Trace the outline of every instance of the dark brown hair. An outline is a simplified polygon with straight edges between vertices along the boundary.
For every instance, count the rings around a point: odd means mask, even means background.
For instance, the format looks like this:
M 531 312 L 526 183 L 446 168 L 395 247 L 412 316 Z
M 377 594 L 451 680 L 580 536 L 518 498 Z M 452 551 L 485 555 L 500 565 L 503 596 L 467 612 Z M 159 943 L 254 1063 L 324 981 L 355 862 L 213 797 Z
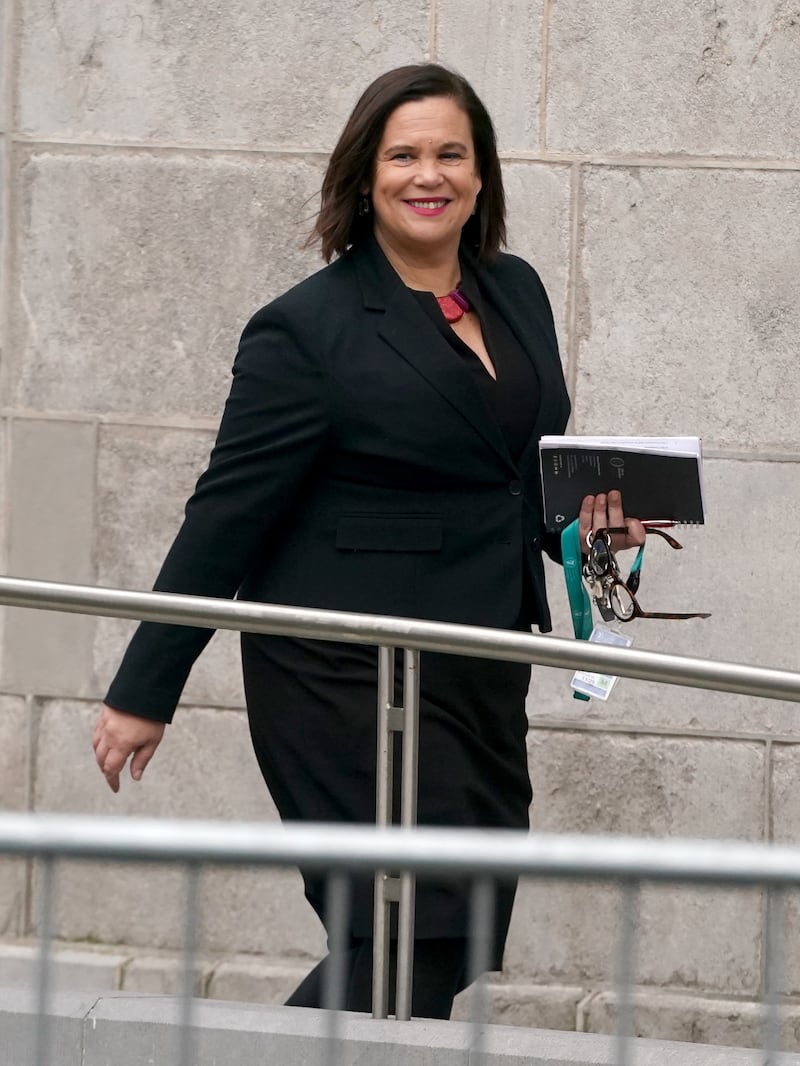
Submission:
M 373 230 L 372 214 L 362 215 L 357 212 L 363 189 L 372 185 L 376 154 L 389 116 L 403 103 L 434 97 L 450 97 L 461 107 L 469 119 L 482 188 L 478 199 L 476 213 L 464 224 L 461 240 L 483 259 L 492 259 L 505 243 L 505 198 L 493 124 L 484 106 L 465 78 L 436 64 L 419 64 L 397 68 L 382 75 L 367 88 L 357 103 L 331 155 L 321 189 L 321 206 L 309 243 L 320 241 L 323 258 L 327 261 L 364 242 Z

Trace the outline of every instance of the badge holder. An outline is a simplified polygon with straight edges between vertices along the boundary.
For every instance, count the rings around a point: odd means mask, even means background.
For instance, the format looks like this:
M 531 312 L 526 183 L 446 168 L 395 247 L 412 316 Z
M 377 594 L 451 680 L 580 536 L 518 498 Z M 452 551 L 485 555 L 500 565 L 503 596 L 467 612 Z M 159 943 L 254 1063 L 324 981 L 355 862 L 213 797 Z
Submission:
M 602 623 L 593 625 L 591 603 L 582 578 L 582 559 L 577 519 L 563 530 L 561 539 L 563 565 L 575 635 L 577 639 L 608 645 L 630 647 L 633 639 Z M 593 698 L 607 701 L 617 681 L 618 676 L 585 671 L 576 671 L 570 683 L 574 698 L 582 700 Z
M 577 697 L 594 698 L 607 702 L 619 676 L 585 671 L 576 671 L 573 675 L 570 685 Z M 632 638 L 601 623 L 597 623 L 593 628 L 588 640 L 595 643 L 623 647 L 630 647 L 633 642 Z

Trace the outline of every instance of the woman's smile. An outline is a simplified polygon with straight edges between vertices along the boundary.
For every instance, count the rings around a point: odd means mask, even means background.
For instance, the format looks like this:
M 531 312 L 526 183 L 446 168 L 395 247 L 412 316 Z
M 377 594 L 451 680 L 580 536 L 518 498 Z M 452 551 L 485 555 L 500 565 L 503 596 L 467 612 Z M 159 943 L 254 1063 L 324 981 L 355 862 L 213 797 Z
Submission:
M 405 200 L 409 207 L 416 212 L 423 215 L 430 215 L 434 216 L 442 213 L 448 205 L 449 201 L 445 199 L 436 199 L 434 200 Z

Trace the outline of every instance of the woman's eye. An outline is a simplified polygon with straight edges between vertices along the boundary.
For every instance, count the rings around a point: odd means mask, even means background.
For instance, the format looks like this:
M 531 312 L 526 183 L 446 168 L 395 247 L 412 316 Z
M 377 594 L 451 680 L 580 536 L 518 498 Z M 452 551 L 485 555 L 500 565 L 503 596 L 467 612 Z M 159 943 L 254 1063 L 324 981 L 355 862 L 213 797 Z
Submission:
M 456 152 L 447 152 L 443 154 L 439 157 L 446 161 L 458 161 L 462 159 L 461 153 Z
M 392 161 L 405 162 L 411 161 L 411 157 L 410 153 L 396 153 L 391 156 Z

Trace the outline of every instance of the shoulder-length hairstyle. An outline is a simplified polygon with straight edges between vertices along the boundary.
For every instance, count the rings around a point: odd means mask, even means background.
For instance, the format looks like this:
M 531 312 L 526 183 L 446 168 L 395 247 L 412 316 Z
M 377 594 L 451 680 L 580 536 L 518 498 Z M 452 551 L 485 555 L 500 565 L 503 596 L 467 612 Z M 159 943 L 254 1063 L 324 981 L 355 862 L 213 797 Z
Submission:
M 331 155 L 321 188 L 321 207 L 308 243 L 320 242 L 323 257 L 327 262 L 364 242 L 373 231 L 373 214 L 360 214 L 358 208 L 364 189 L 372 186 L 377 151 L 389 116 L 403 103 L 434 97 L 451 97 L 468 115 L 482 187 L 478 198 L 476 212 L 464 224 L 461 240 L 483 260 L 491 260 L 506 242 L 505 199 L 494 128 L 488 112 L 465 78 L 437 64 L 417 64 L 393 69 L 376 79 L 365 91 L 357 103 Z

